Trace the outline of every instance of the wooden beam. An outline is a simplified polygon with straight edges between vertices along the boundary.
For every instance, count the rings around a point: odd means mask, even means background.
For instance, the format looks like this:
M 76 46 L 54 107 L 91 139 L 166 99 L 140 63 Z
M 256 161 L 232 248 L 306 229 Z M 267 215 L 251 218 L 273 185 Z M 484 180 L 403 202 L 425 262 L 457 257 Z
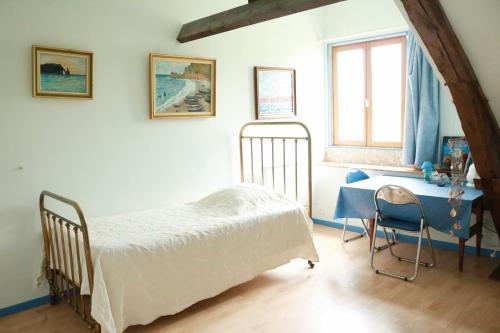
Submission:
M 228 31 L 270 20 L 300 12 L 336 3 L 344 0 L 249 0 L 248 4 L 244 5 L 185 24 L 184 24 L 177 38 L 179 42 L 183 43 Z
M 498 124 L 471 65 L 439 1 L 435 0 L 401 0 L 411 23 L 417 32 L 449 88 L 461 122 L 462 128 L 468 141 L 477 171 L 481 178 L 484 192 L 500 237 L 500 132 Z

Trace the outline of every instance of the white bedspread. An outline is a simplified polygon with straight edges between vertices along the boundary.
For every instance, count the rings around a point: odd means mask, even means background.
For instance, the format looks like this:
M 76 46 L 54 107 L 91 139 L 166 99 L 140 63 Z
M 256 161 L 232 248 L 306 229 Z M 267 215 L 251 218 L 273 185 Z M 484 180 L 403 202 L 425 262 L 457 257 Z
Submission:
M 212 297 L 234 286 L 250 280 L 265 271 L 279 266 L 295 258 L 302 258 L 317 261 L 318 257 L 311 236 L 312 226 L 301 206 L 278 193 L 259 186 L 242 184 L 218 191 L 199 201 L 176 207 L 151 210 L 88 220 L 89 232 L 94 265 L 94 288 L 92 298 L 92 316 L 101 324 L 103 333 L 121 332 L 131 325 L 149 323 L 161 316 L 174 314 L 203 299 Z M 83 281 L 82 292 L 88 294 L 88 281 Z

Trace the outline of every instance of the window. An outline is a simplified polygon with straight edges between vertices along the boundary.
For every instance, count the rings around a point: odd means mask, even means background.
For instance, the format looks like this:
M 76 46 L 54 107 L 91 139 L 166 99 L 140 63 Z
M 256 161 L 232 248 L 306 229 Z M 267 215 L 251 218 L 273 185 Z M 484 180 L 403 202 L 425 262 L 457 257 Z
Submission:
M 332 47 L 333 93 L 333 141 L 335 145 L 349 145 L 375 147 L 402 147 L 405 99 L 406 63 L 406 37 L 397 37 Z

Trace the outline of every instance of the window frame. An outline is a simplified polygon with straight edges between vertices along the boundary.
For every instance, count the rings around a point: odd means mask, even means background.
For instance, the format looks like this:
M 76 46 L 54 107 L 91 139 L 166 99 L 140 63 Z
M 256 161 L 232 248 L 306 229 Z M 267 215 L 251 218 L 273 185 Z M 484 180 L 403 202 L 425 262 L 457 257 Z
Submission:
M 331 95 L 332 100 L 333 142 L 333 146 L 351 146 L 377 148 L 402 148 L 403 144 L 405 110 L 406 98 L 406 77 L 407 79 L 406 67 L 407 39 L 405 34 L 396 36 L 366 40 L 361 42 L 346 43 L 341 45 L 334 45 L 330 46 L 331 54 L 331 76 L 332 80 Z M 372 119 L 372 92 L 371 49 L 377 46 L 391 44 L 395 44 L 395 41 L 401 45 L 401 88 L 401 134 L 399 142 L 394 142 L 372 141 L 373 126 Z M 364 133 L 364 140 L 360 141 L 347 141 L 338 139 L 338 115 L 338 100 L 337 67 L 337 53 L 341 51 L 351 50 L 353 49 L 363 49 L 364 53 L 364 57 L 365 105 L 364 110 L 365 114 Z

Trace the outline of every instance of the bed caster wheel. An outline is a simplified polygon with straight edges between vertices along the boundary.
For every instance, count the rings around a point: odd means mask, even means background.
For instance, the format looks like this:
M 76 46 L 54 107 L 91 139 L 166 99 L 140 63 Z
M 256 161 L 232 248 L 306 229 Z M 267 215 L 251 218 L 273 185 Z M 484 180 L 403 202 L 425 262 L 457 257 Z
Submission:
M 315 265 L 312 261 L 308 260 L 308 264 L 311 270 L 312 269 L 316 266 Z
M 375 273 L 378 274 L 379 274 L 379 270 L 375 270 Z
M 402 261 L 400 256 L 399 258 L 398 256 L 398 261 Z
M 406 277 L 405 276 L 404 281 L 408 282 L 408 278 Z

